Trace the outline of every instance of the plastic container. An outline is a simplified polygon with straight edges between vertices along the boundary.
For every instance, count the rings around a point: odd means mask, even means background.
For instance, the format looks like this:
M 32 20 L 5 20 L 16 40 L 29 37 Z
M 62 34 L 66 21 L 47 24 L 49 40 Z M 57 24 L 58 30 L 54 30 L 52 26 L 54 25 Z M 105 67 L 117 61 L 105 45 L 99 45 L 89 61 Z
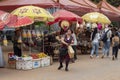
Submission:
M 35 68 L 39 68 L 41 65 L 41 59 L 34 59 L 33 58 L 32 63 L 34 70 Z
M 41 67 L 45 67 L 50 65 L 50 57 L 49 56 L 47 57 L 42 58 L 41 63 Z

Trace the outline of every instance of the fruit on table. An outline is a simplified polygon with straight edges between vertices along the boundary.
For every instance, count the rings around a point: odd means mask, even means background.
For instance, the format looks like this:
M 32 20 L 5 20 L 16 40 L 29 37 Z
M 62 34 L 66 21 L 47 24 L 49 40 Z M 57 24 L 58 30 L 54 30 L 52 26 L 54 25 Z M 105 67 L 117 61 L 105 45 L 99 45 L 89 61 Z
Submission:
M 38 54 L 39 58 L 47 57 L 47 55 L 43 52 L 42 52 Z
M 38 54 L 31 54 L 30 56 L 34 59 L 38 59 L 39 58 Z

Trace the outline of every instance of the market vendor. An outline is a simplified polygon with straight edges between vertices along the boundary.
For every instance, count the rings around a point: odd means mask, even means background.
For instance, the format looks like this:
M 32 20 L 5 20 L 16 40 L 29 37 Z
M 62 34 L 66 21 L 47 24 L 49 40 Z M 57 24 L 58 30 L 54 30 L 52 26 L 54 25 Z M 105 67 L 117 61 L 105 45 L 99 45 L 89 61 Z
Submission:
M 18 56 L 19 57 L 23 56 L 22 55 L 21 47 L 21 43 L 18 42 L 18 37 L 20 36 L 20 32 L 21 31 L 17 30 L 15 31 L 15 35 L 13 39 L 13 43 L 14 55 Z

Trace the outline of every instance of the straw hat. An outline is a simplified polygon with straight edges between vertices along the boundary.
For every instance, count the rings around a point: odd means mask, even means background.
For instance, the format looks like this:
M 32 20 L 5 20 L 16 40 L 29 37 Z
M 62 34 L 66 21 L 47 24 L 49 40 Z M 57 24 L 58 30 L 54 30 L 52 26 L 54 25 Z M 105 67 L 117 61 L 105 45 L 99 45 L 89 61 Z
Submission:
M 67 30 L 70 26 L 70 22 L 66 20 L 64 20 L 60 22 L 60 25 L 62 29 Z

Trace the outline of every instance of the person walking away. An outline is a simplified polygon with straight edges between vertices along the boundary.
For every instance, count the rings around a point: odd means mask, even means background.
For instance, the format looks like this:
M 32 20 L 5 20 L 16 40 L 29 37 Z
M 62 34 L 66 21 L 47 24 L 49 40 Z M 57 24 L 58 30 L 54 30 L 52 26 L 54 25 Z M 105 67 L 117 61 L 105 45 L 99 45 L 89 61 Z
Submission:
M 114 38 L 113 36 L 112 41 L 112 57 L 113 55 L 112 60 L 117 59 L 119 47 L 119 40 L 120 42 L 118 34 L 116 31 Z
M 68 29 L 66 33 L 61 39 L 61 41 L 62 45 L 60 49 L 59 60 L 60 65 L 59 65 L 58 69 L 59 71 L 62 67 L 63 69 L 63 62 L 65 59 L 66 68 L 65 66 L 65 71 L 68 71 L 68 67 L 70 59 L 68 52 L 68 46 L 72 44 L 73 43 L 73 39 L 72 34 L 73 33 L 72 30 Z
M 109 57 L 109 53 L 111 42 L 110 40 L 112 39 L 110 39 L 112 36 L 111 26 L 110 25 L 105 27 L 103 35 L 107 34 L 106 35 L 107 39 L 104 41 L 103 42 L 104 46 L 103 47 L 103 54 L 101 58 L 104 58 L 105 54 L 108 58 Z M 104 35 L 104 37 L 105 37 L 105 36 Z
M 119 38 L 120 38 L 120 27 L 118 31 L 117 30 Z
M 99 33 L 97 28 L 95 28 L 91 35 L 92 44 L 92 48 L 90 56 L 91 60 L 93 57 L 94 53 L 96 53 L 96 57 L 99 57 L 98 54 L 99 45 L 100 33 Z

